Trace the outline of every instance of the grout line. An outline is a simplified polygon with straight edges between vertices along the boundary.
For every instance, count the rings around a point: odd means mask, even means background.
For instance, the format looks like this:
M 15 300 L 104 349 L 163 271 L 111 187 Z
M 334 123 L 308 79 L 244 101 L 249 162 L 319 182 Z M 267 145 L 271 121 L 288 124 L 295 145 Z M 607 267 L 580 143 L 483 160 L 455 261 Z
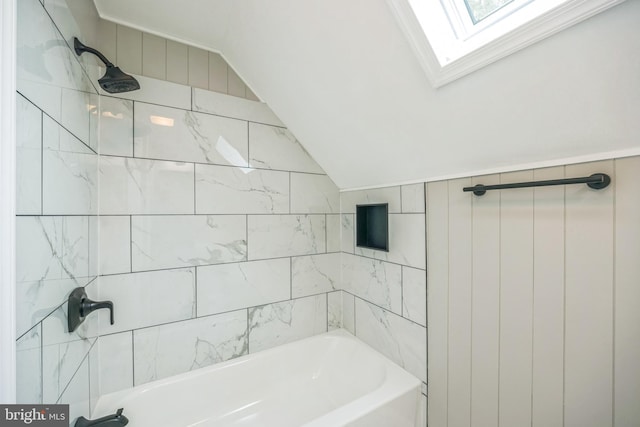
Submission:
M 132 368 L 132 386 L 135 386 L 135 345 L 134 334 L 134 330 L 131 330 L 131 340 L 132 350 L 131 354 Z
M 41 207 L 40 211 L 41 217 L 44 213 L 44 112 L 40 109 L 40 140 L 41 138 L 40 145 L 41 151 L 40 155 L 41 177 L 40 197 Z
M 199 270 L 198 266 L 194 266 L 196 267 L 193 267 L 194 271 L 194 306 L 195 318 L 198 318 L 198 270 Z
M 246 331 L 247 339 L 246 337 L 247 343 L 247 354 L 250 354 L 250 331 L 251 333 L 250 327 L 250 323 L 249 308 L 246 308 Z
M 130 228 L 129 232 L 130 232 L 129 238 L 130 248 L 130 272 L 128 273 L 133 273 L 133 259 L 132 261 L 133 255 L 133 244 L 132 225 L 132 215 L 129 215 L 130 223 Z
M 137 101 L 131 101 L 132 103 L 132 128 L 131 132 L 132 136 L 132 158 L 136 158 L 135 153 L 135 134 L 136 124 L 135 119 L 136 105 Z M 105 156 L 112 157 L 117 157 L 115 156 L 107 155 Z M 116 156 L 119 157 L 123 157 L 121 156 Z
M 44 332 L 43 323 L 41 320 L 39 323 L 40 334 L 39 332 L 40 340 L 40 374 L 39 378 L 40 382 L 40 389 L 41 403 L 44 403 L 44 336 Z
M 58 393 L 57 401 L 58 403 L 60 399 L 64 394 L 70 386 L 85 361 L 87 361 L 87 368 L 89 368 L 89 362 L 88 360 L 89 354 L 97 342 L 99 337 L 93 337 L 91 338 L 84 338 L 80 340 L 85 341 L 89 340 L 93 338 L 94 340 L 87 352 L 82 359 L 78 365 L 70 379 L 62 391 Z M 66 343 L 59 343 L 58 346 Z
M 612 200 L 612 245 L 613 243 L 612 252 L 612 372 L 612 427 L 615 427 L 616 423 L 616 398 L 616 371 L 615 367 L 616 361 L 616 289 L 617 276 L 616 274 L 617 268 L 617 253 L 616 249 L 617 241 L 616 236 L 617 224 L 616 220 L 617 214 L 617 196 L 616 186 L 617 178 L 616 174 L 617 170 L 617 163 L 615 159 L 612 161 L 613 165 Z
M 226 164 L 200 162 L 191 160 L 171 159 L 136 156 L 124 156 L 106 153 L 99 155 L 102 157 L 143 160 L 161 162 L 174 163 L 178 162 L 183 163 L 189 163 L 206 166 L 215 167 L 224 167 L 238 169 L 248 168 L 244 166 L 238 166 Z M 302 174 L 316 176 L 327 176 L 326 174 L 322 173 L 299 171 L 292 171 L 280 169 L 265 168 L 249 166 L 253 170 L 259 170 L 267 172 L 292 173 Z M 406 215 L 414 214 L 419 215 L 425 213 L 407 213 Z M 390 215 L 401 214 L 398 212 L 392 212 Z
M 400 271 L 400 288 L 401 304 L 401 308 L 400 312 L 402 317 L 405 317 L 405 312 L 404 314 L 405 309 L 404 294 L 405 281 L 404 280 L 404 266 L 401 266 Z

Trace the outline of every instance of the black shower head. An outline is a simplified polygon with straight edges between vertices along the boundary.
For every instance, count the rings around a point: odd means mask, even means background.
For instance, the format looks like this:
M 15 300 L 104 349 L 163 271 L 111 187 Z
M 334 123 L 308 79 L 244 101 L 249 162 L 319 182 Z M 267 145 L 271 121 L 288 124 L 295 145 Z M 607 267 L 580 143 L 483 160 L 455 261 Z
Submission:
M 74 48 L 77 55 L 87 52 L 94 54 L 106 65 L 106 71 L 104 76 L 98 80 L 99 84 L 106 92 L 113 93 L 121 93 L 140 89 L 140 86 L 137 80 L 133 77 L 125 73 L 113 64 L 101 53 L 95 49 L 84 45 L 74 36 Z
M 99 84 L 106 92 L 113 93 L 119 93 L 132 91 L 140 89 L 139 82 L 133 77 L 121 71 L 119 67 L 112 66 L 111 68 L 108 65 L 104 76 L 98 80 Z

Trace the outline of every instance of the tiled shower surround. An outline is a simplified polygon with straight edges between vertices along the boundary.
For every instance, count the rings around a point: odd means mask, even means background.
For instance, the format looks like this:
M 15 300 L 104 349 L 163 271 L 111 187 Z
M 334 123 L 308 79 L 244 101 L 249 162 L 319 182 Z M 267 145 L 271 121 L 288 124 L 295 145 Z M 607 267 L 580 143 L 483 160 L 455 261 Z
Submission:
M 425 184 L 415 184 L 345 192 L 341 192 L 341 243 L 342 323 L 343 327 L 423 381 L 422 394 L 422 406 L 426 409 L 427 391 L 427 359 L 426 296 L 427 292 L 425 223 L 426 217 Z M 355 213 L 357 204 L 372 204 L 388 203 L 389 215 L 389 253 L 355 246 Z
M 141 77 L 142 90 L 113 97 L 97 91 L 94 85 L 98 72 L 91 57 L 77 58 L 68 45 L 76 31 L 71 16 L 61 12 L 59 2 L 19 1 L 18 170 L 17 267 L 18 398 L 20 402 L 71 403 L 71 418 L 89 415 L 99 395 L 180 373 L 326 331 L 341 324 L 339 190 L 265 104 L 226 95 Z M 91 314 L 74 334 L 66 332 L 66 297 L 76 286 L 85 286 L 90 299 L 114 301 L 115 325 L 109 325 L 107 310 Z

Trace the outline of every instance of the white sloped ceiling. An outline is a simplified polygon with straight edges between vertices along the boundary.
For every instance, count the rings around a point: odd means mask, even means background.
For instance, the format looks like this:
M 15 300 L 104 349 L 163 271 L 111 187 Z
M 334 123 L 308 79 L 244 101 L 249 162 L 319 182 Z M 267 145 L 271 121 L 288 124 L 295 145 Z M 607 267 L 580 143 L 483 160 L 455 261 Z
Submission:
M 432 89 L 385 0 L 180 0 L 94 0 L 102 18 L 222 53 L 252 90 L 269 105 L 342 189 L 392 184 L 579 160 L 585 160 L 640 152 L 640 1 L 628 1 L 439 89 Z

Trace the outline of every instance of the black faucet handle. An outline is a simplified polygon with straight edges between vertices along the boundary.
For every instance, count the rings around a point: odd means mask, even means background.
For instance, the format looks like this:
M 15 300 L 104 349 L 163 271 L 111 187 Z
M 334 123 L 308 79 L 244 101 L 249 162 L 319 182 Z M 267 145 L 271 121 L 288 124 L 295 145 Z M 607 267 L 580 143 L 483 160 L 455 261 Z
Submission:
M 114 314 L 113 303 L 110 301 L 93 301 L 88 298 L 84 298 L 81 303 L 81 316 L 85 317 L 93 311 L 100 309 L 108 308 L 110 312 L 110 322 L 113 326 L 114 322 Z

